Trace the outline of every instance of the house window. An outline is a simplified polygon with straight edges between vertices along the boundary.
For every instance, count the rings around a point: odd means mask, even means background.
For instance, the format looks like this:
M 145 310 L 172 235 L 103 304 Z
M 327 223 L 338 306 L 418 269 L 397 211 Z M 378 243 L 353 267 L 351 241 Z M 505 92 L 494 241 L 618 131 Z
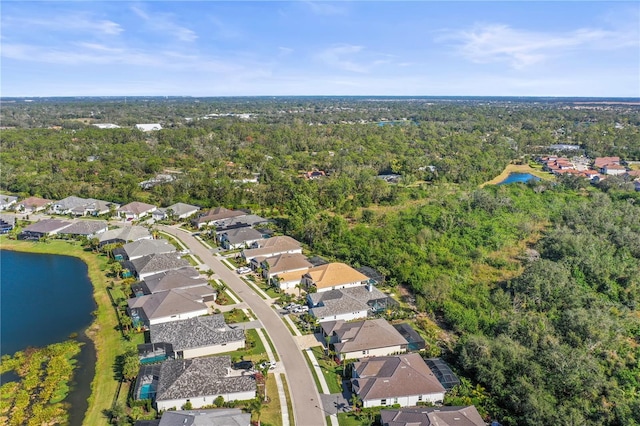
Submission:
M 394 401 L 393 403 L 395 404 L 398 404 L 398 398 L 394 398 L 393 402 Z
M 381 405 L 384 405 L 382 406 L 386 405 L 386 399 L 382 399 L 381 401 Z
M 363 350 L 362 353 L 364 355 L 368 352 L 365 350 Z
M 421 395 L 418 396 L 418 401 L 423 401 L 423 396 Z

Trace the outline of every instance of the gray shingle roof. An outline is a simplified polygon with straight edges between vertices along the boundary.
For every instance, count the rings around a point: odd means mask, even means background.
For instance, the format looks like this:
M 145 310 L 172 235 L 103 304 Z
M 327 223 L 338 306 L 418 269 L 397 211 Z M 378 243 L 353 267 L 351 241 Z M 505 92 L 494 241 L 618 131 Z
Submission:
M 486 426 L 486 424 L 478 412 L 474 405 L 463 407 L 450 406 L 434 407 L 400 408 L 402 409 L 387 409 L 381 410 L 381 422 L 383 426 Z
M 130 213 L 138 215 L 155 210 L 157 206 L 141 202 L 136 201 L 129 203 L 118 208 L 118 212 L 125 213 Z
M 86 236 L 93 235 L 97 233 L 107 231 L 108 225 L 106 221 L 86 220 L 78 220 L 80 221 L 75 221 L 72 225 L 66 228 L 59 233 L 63 234 L 78 235 L 82 235 Z
M 172 270 L 176 270 L 185 267 L 190 266 L 190 264 L 187 260 L 180 258 L 178 254 L 174 253 L 162 253 L 160 254 L 155 254 L 143 256 L 132 260 L 128 262 L 137 275 L 140 276 L 152 274 Z
M 225 323 L 223 315 L 218 315 L 197 317 L 184 320 L 152 325 L 150 327 L 150 338 L 152 343 L 166 342 L 173 345 L 174 350 L 178 351 L 187 349 L 217 345 L 224 343 L 236 342 L 245 340 L 244 330 L 240 329 L 232 329 Z
M 207 410 L 171 411 L 164 412 L 158 426 L 174 426 L 178 425 L 183 426 L 250 426 L 251 413 L 244 413 L 239 409 L 210 409 Z
M 246 259 L 250 259 L 261 256 L 269 257 L 278 254 L 296 250 L 301 250 L 301 244 L 296 240 L 288 236 L 277 236 L 266 239 L 260 241 L 260 248 L 245 249 L 242 254 Z
M 184 268 L 163 272 L 149 276 L 144 279 L 143 285 L 149 293 L 155 293 L 172 289 L 185 288 L 201 285 L 208 285 L 208 282 L 204 279 L 199 277 L 199 272 L 194 268 L 190 266 Z
M 310 311 L 315 317 L 319 318 L 339 315 L 368 309 L 370 302 L 387 298 L 388 297 L 374 286 L 358 286 L 353 287 L 310 294 L 308 297 L 314 307 Z
M 227 219 L 246 215 L 246 213 L 242 211 L 232 210 L 227 209 L 223 207 L 216 207 L 206 212 L 202 215 L 195 219 L 194 218 L 194 223 L 198 224 L 202 224 L 219 221 Z
M 102 234 L 99 238 L 101 243 L 108 241 L 119 241 L 124 242 L 135 241 L 143 239 L 147 239 L 151 237 L 148 229 L 141 226 L 134 225 L 130 226 L 125 226 L 121 228 L 109 230 Z
M 263 238 L 262 233 L 252 228 L 248 227 L 244 227 L 226 231 L 224 234 L 227 240 L 231 244 L 239 244 L 244 243 L 247 241 L 252 241 L 257 240 Z
M 190 294 L 176 290 L 172 290 L 129 299 L 128 303 L 130 310 L 142 310 L 145 318 L 150 320 L 158 318 L 166 317 L 200 311 L 207 308 L 205 304 L 194 299 Z
M 334 345 L 337 352 L 344 353 L 403 345 L 408 343 L 397 330 L 384 319 L 380 319 L 351 322 L 347 323 L 343 321 L 339 321 L 334 324 L 331 330 L 324 330 L 335 334 L 338 340 Z
M 66 227 L 71 226 L 72 222 L 62 220 L 54 219 L 45 219 L 25 227 L 23 231 L 26 232 L 45 234 L 53 232 L 58 232 Z
M 70 196 L 61 200 L 54 202 L 54 206 L 57 206 L 59 210 L 64 211 L 84 206 L 91 202 L 93 199 L 85 199 L 80 197 L 74 196 Z
M 176 248 L 165 239 L 158 239 L 152 240 L 147 239 L 143 240 L 140 240 L 125 244 L 121 249 L 128 259 L 133 259 L 147 255 L 176 252 Z
M 183 203 L 176 203 L 168 207 L 164 210 L 168 210 L 170 209 L 172 210 L 174 215 L 179 216 L 185 214 L 192 214 L 198 211 L 200 207 Z
M 254 377 L 248 375 L 228 377 L 228 372 L 231 367 L 231 358 L 227 356 L 216 356 L 212 357 L 163 361 L 161 365 L 156 396 L 156 401 L 192 398 L 203 396 L 214 396 L 242 392 L 255 391 L 256 385 Z

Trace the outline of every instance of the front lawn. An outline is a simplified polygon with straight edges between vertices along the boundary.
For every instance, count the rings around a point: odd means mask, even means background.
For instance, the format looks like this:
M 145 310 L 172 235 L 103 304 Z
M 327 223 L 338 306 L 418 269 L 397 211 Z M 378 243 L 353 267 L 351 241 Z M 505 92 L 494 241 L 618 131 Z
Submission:
M 342 378 L 343 366 L 338 364 L 332 359 L 326 357 L 324 348 L 320 346 L 317 346 L 310 348 L 317 360 L 329 389 L 329 393 L 342 393 Z

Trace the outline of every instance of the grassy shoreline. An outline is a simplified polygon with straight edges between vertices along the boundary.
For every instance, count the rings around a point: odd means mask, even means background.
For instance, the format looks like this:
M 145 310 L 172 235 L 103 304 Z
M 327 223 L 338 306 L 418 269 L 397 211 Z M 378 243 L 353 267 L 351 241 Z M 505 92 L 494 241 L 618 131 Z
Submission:
M 94 320 L 85 333 L 94 343 L 97 358 L 94 377 L 91 384 L 91 392 L 88 402 L 88 408 L 83 421 L 84 425 L 104 424 L 106 420 L 104 412 L 110 409 L 118 384 L 114 377 L 113 368 L 115 360 L 121 348 L 121 336 L 118 330 L 118 321 L 107 292 L 108 281 L 105 272 L 108 259 L 104 256 L 85 251 L 77 242 L 58 240 L 52 240 L 46 243 L 11 240 L 6 236 L 0 236 L 0 249 L 32 253 L 62 255 L 77 257 L 87 264 L 88 275 L 93 285 L 93 296 L 96 303 L 96 309 L 94 313 Z
M 541 179 L 546 180 L 550 180 L 555 179 L 553 175 L 540 169 L 536 169 L 527 164 L 518 165 L 514 164 L 508 164 L 505 168 L 499 175 L 492 179 L 480 185 L 480 187 L 484 187 L 486 185 L 495 185 L 501 182 L 507 178 L 510 173 L 528 173 L 533 175 Z

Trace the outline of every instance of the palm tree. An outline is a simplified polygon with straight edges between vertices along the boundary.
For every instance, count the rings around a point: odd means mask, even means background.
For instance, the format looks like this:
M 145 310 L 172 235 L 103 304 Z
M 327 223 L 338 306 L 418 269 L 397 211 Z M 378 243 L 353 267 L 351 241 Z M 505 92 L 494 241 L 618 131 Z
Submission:
M 353 411 L 357 411 L 359 409 L 361 402 L 360 397 L 355 393 L 353 393 L 350 399 L 350 401 L 352 404 L 352 409 Z
M 120 322 L 122 327 L 126 329 L 127 333 L 129 330 L 133 323 L 131 317 L 128 315 L 122 315 L 120 318 Z
M 260 398 L 256 398 L 250 402 L 248 406 L 250 412 L 256 416 L 256 420 L 260 425 L 260 419 L 261 411 L 263 407 L 263 403 L 261 399 Z

